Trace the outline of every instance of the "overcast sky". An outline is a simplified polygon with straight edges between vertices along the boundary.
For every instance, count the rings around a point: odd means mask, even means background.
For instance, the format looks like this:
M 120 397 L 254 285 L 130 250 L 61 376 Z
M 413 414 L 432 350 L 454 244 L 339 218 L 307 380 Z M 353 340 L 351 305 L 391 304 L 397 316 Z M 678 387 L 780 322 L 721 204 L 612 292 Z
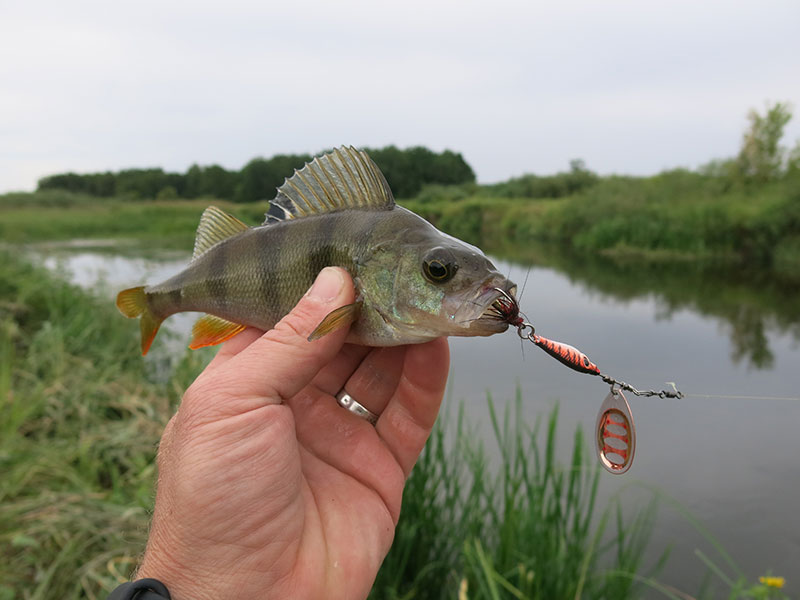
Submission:
M 597 0 L 536 2 L 405 0 L 398 2 L 228 0 L 224 2 L 187 1 L 85 2 L 0 0 L 0 190 L 33 189 L 39 176 L 70 170 L 84 172 L 153 166 L 182 171 L 194 162 L 240 169 L 250 158 L 284 152 L 314 152 L 344 143 L 359 146 L 418 145 L 461 152 L 484 183 L 528 172 L 550 173 L 567 168 L 569 159 L 582 158 L 595 172 L 647 174 L 678 166 L 695 167 L 713 158 L 736 154 L 749 107 L 763 108 L 767 100 L 791 101 L 800 112 L 800 1 Z M 791 144 L 800 136 L 800 113 L 786 131 Z

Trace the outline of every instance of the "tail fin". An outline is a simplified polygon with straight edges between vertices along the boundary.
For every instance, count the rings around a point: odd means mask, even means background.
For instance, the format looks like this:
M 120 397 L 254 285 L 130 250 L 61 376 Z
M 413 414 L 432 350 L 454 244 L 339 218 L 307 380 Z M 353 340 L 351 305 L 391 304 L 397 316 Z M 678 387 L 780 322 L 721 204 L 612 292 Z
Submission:
M 116 304 L 121 313 L 128 318 L 132 318 L 141 317 L 140 322 L 142 355 L 146 355 L 158 330 L 163 319 L 153 314 L 147 301 L 147 296 L 144 290 L 144 286 L 140 286 L 124 290 L 117 295 Z

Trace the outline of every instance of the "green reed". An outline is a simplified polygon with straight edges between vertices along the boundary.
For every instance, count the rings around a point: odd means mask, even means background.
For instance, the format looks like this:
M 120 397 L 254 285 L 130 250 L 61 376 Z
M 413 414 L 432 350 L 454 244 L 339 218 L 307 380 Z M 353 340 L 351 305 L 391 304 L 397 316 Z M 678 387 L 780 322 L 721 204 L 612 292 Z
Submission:
M 459 598 L 637 598 L 643 585 L 649 585 L 661 562 L 651 566 L 651 573 L 643 575 L 642 553 L 647 544 L 655 515 L 655 501 L 633 516 L 623 519 L 620 505 L 616 500 L 599 512 L 596 506 L 599 471 L 590 458 L 581 431 L 574 434 L 572 459 L 568 465 L 558 464 L 555 453 L 558 410 L 529 426 L 521 418 L 521 394 L 500 419 L 490 398 L 488 408 L 499 458 L 491 459 L 460 411 L 452 427 L 437 426 L 408 482 L 395 541 L 373 590 L 374 598 L 451 598 L 460 593 Z

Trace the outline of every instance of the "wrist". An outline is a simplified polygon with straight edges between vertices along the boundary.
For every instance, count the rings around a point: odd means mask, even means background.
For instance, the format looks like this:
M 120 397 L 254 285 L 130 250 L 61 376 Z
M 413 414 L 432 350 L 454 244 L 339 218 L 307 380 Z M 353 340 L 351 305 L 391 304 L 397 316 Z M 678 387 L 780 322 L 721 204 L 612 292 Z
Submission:
M 206 573 L 201 576 L 196 571 L 197 566 L 186 565 L 172 556 L 159 549 L 151 547 L 150 542 L 138 569 L 135 574 L 135 579 L 148 578 L 157 579 L 165 585 L 169 591 L 171 600 L 214 600 L 227 596 L 218 594 L 222 591 L 217 589 L 221 582 L 215 581 Z
M 158 544 L 158 538 L 152 535 L 136 574 L 136 578 L 154 578 L 164 583 L 169 590 L 172 600 L 225 600 L 257 598 L 263 600 L 266 596 L 252 594 L 248 584 L 251 578 L 245 569 L 241 568 L 241 560 L 238 564 L 226 559 L 226 554 L 219 549 L 199 554 L 191 551 L 181 552 L 179 544 Z M 213 561 L 209 559 L 210 555 L 214 557 Z
M 163 583 L 155 579 L 149 578 L 146 578 L 124 583 L 113 590 L 106 600 L 173 600 L 169 591 Z
M 134 580 L 149 579 L 154 579 L 162 582 L 169 591 L 171 600 L 181 600 L 192 599 L 205 600 L 204 590 L 196 589 L 196 586 L 192 585 L 178 572 L 150 563 L 143 563 L 134 576 Z

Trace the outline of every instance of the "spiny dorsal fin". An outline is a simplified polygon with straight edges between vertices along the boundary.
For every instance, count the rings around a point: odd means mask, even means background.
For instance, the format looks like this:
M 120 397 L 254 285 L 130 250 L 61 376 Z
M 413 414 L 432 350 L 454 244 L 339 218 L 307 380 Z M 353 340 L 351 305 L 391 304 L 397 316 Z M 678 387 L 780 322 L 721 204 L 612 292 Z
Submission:
M 270 202 L 270 209 L 266 216 L 265 224 L 273 222 L 346 209 L 381 210 L 393 208 L 395 202 L 389 186 L 380 170 L 367 154 L 351 146 L 338 148 L 315 159 L 298 170 L 279 187 L 277 197 Z
M 249 229 L 247 225 L 238 219 L 226 213 L 214 206 L 210 206 L 203 213 L 197 231 L 192 259 L 193 260 L 204 253 L 219 242 L 225 239 Z

